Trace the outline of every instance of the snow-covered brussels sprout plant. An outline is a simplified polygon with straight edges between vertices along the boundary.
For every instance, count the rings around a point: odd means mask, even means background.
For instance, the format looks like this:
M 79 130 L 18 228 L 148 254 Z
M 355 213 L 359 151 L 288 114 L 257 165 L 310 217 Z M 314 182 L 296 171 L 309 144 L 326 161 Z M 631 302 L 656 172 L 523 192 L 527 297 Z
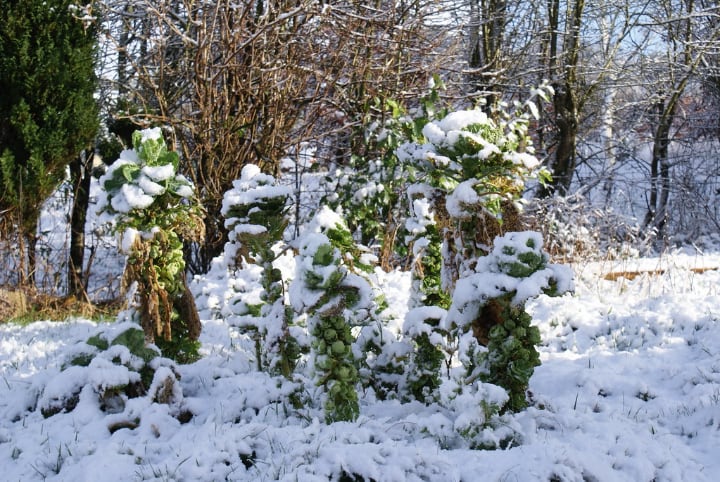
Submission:
M 201 241 L 204 233 L 201 208 L 195 196 L 192 183 L 178 172 L 179 158 L 176 153 L 168 150 L 159 127 L 135 132 L 132 137 L 133 149 L 124 151 L 100 179 L 100 185 L 103 190 L 99 202 L 100 211 L 114 216 L 114 230 L 119 236 L 121 250 L 128 255 L 126 274 L 130 282 L 136 282 L 139 301 L 138 315 L 147 341 L 156 344 L 162 351 L 163 355 L 182 362 L 190 361 L 197 357 L 198 339 L 201 328 L 198 313 L 186 283 L 183 253 L 183 240 Z
M 355 244 L 343 219 L 329 208 L 323 208 L 316 215 L 299 241 L 299 253 L 297 257 L 297 275 L 291 286 L 291 300 L 296 311 L 308 313 L 308 331 L 312 339 L 313 370 L 315 383 L 325 389 L 325 417 L 327 422 L 355 420 L 359 414 L 358 397 L 356 387 L 360 381 L 353 349 L 355 338 L 351 331 L 352 327 L 366 323 L 375 307 L 374 295 L 368 281 L 356 271 L 368 265 Z
M 464 361 L 469 368 L 468 379 L 479 378 L 483 381 L 504 387 L 510 398 L 503 410 L 519 411 L 527 406 L 526 391 L 535 367 L 541 364 L 536 347 L 541 341 L 539 329 L 531 324 L 532 318 L 525 310 L 525 302 L 542 294 L 557 296 L 573 289 L 572 271 L 568 266 L 548 264 L 549 256 L 542 249 L 542 237 L 538 232 L 510 232 L 496 239 L 492 253 L 479 259 L 474 272 L 460 279 L 454 292 L 453 301 L 448 313 L 448 324 L 455 329 L 459 337 L 472 338 L 464 345 L 473 347 L 478 343 L 487 347 L 487 351 L 469 350 L 472 355 Z
M 261 282 L 262 288 L 261 303 L 253 308 L 257 316 L 253 316 L 253 321 L 244 324 L 245 330 L 250 332 L 255 340 L 258 369 L 267 369 L 272 373 L 280 373 L 287 378 L 291 377 L 301 349 L 292 333 L 292 311 L 284 298 L 285 288 L 281 272 L 274 264 L 282 249 L 283 233 L 288 223 L 287 215 L 288 199 L 293 191 L 287 186 L 278 185 L 274 176 L 262 173 L 258 166 L 250 164 L 243 167 L 240 179 L 233 181 L 233 188 L 225 193 L 221 213 L 225 219 L 225 226 L 229 231 L 229 241 L 224 251 L 231 264 L 253 263 L 262 268 Z
M 399 159 L 414 166 L 417 172 L 417 184 L 410 187 L 409 194 L 414 210 L 409 222 L 415 229 L 415 243 L 422 243 L 423 232 L 436 225 L 444 241 L 441 286 L 449 292 L 460 275 L 474 264 L 477 258 L 489 253 L 494 235 L 516 229 L 513 217 L 517 212 L 517 204 L 530 179 L 547 179 L 548 174 L 534 155 L 532 142 L 528 134 L 528 124 L 537 111 L 534 101 L 537 96 L 545 100 L 551 93 L 550 86 L 540 86 L 524 104 L 517 105 L 513 115 L 500 110 L 491 116 L 478 109 L 455 111 L 438 120 L 429 121 L 422 129 L 425 142 L 408 142 L 396 149 Z M 417 209 L 423 199 L 427 202 L 423 209 Z M 422 219 L 430 211 L 434 219 Z M 498 224 L 505 225 L 499 230 Z
M 416 166 L 419 182 L 407 190 L 414 212 L 408 221 L 408 231 L 414 234 L 416 265 L 422 265 L 422 282 L 415 281 L 416 299 L 431 301 L 433 293 L 428 287 L 439 286 L 453 298 L 445 322 L 425 331 L 438 335 L 442 324 L 448 337 L 447 347 L 456 346 L 469 369 L 469 380 L 478 378 L 501 386 L 508 391 L 509 399 L 505 409 L 519 410 L 525 406 L 528 381 L 539 361 L 535 347 L 540 341 L 538 332 L 524 308 L 525 300 L 543 293 L 559 294 L 572 288 L 571 275 L 560 267 L 547 266 L 548 256 L 542 250 L 542 240 L 539 234 L 523 232 L 518 207 L 528 179 L 546 180 L 547 175 L 534 155 L 528 128 L 530 120 L 538 115 L 535 98 L 547 99 L 552 92 L 548 85 L 543 85 L 523 104 L 516 104 L 514 113 L 509 114 L 500 109 L 490 115 L 477 109 L 452 112 L 441 119 L 428 122 L 421 130 L 426 141 L 406 143 L 397 149 L 398 158 Z M 423 262 L 422 256 L 434 254 L 427 246 L 443 241 L 441 268 L 435 263 Z M 432 362 L 419 355 L 425 352 L 436 358 L 436 351 L 419 350 L 416 357 L 421 365 Z M 427 347 L 418 343 L 418 349 Z

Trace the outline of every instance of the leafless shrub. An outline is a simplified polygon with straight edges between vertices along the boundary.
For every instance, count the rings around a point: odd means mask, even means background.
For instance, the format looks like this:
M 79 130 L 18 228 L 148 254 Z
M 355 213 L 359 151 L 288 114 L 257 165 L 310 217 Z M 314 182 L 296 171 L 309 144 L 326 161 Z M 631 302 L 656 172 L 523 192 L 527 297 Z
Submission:
M 178 2 L 136 1 L 131 9 L 109 7 L 106 13 L 108 31 L 118 53 L 118 91 L 128 107 L 123 117 L 136 125 L 165 124 L 184 162 L 183 170 L 196 184 L 206 211 L 206 245 L 195 249 L 189 265 L 194 272 L 203 271 L 222 249 L 227 236 L 219 214 L 222 198 L 246 163 L 259 164 L 266 172 L 279 174 L 281 158 L 305 145 L 314 147 L 318 161 L 336 161 L 349 155 L 353 146 L 354 128 L 366 121 L 377 100 L 417 97 L 419 86 L 425 87 L 427 78 L 439 68 L 434 47 L 445 35 L 440 29 L 428 27 L 424 21 L 434 2 L 415 0 L 406 4 L 380 1 L 368 4 L 354 2 L 238 1 L 182 0 Z
M 654 231 L 643 228 L 637 220 L 618 213 L 609 208 L 598 208 L 591 206 L 580 194 L 566 197 L 556 197 L 533 200 L 524 213 L 527 218 L 529 228 L 542 233 L 545 241 L 545 248 L 557 262 L 575 262 L 584 260 L 619 259 L 641 255 L 652 251 L 656 237 Z

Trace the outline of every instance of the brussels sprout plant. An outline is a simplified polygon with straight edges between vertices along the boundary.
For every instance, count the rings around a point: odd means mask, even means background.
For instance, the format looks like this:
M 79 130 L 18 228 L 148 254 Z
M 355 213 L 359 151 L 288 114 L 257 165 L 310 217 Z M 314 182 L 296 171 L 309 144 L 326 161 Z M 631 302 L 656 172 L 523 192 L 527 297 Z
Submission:
M 183 254 L 183 240 L 201 241 L 204 233 L 201 210 L 190 181 L 178 173 L 179 159 L 177 154 L 168 150 L 159 127 L 133 132 L 133 150 L 124 150 L 99 181 L 103 191 L 100 200 L 100 211 L 114 216 L 114 230 L 120 237 L 120 249 L 128 255 L 126 274 L 129 281 L 137 283 L 140 319 L 147 342 L 156 344 L 166 356 L 179 361 L 190 361 L 197 357 L 198 342 L 201 326 L 194 300 L 187 287 Z

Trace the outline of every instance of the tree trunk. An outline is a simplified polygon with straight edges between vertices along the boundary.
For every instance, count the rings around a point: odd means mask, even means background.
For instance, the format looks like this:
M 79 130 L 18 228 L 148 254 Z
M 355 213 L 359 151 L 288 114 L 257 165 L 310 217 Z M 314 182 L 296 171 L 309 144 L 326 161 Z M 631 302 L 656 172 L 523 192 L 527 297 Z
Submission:
M 35 222 L 32 227 L 27 230 L 25 236 L 28 241 L 27 246 L 27 257 L 28 261 L 27 266 L 28 267 L 27 274 L 24 284 L 35 289 L 36 287 L 37 255 L 37 245 L 38 241 L 37 230 L 37 222 Z
M 552 165 L 553 179 L 550 186 L 540 189 L 539 196 L 545 197 L 555 192 L 561 195 L 567 195 L 576 169 L 576 148 L 579 125 L 579 117 L 577 101 L 578 89 L 577 69 L 579 64 L 580 42 L 580 30 L 585 4 L 584 0 L 577 0 L 568 3 L 563 52 L 558 51 L 559 36 L 555 33 L 559 26 L 559 1 L 549 0 L 548 5 L 549 24 L 552 32 L 548 49 L 550 76 L 557 78 L 553 86 L 555 90 L 554 103 L 555 125 L 557 129 L 556 149 Z
M 576 145 L 578 130 L 578 115 L 574 97 L 573 86 L 566 84 L 555 94 L 554 103 L 556 112 L 557 144 L 553 169 L 553 182 L 556 192 L 563 196 L 568 194 L 576 166 Z
M 671 184 L 670 174 L 669 155 L 670 132 L 677 103 L 674 97 L 667 104 L 663 101 L 658 102 L 658 124 L 653 137 L 653 150 L 651 164 L 651 173 L 648 209 L 644 222 L 646 227 L 653 227 L 657 229 L 658 236 L 662 235 L 667 219 L 668 213 L 667 209 Z
M 71 181 L 73 188 L 73 200 L 70 223 L 70 242 L 68 272 L 68 286 L 67 295 L 80 299 L 87 299 L 87 280 L 84 275 L 85 226 L 90 197 L 91 168 L 94 153 L 89 149 L 82 152 L 69 165 L 70 169 Z
M 498 85 L 502 83 L 500 77 L 503 70 L 503 45 L 507 20 L 507 2 L 503 0 L 470 0 L 471 22 L 469 29 L 470 49 L 468 59 L 468 65 L 471 70 L 468 80 L 472 90 L 472 95 L 482 95 L 486 101 L 485 109 L 489 114 L 500 100 L 501 92 L 498 91 Z
M 27 240 L 24 233 L 20 232 L 17 237 L 18 243 L 18 261 L 17 270 L 18 276 L 17 281 L 19 286 L 26 286 L 28 283 L 27 256 Z
M 604 109 L 601 134 L 607 165 L 607 169 L 606 178 L 604 182 L 605 198 L 606 205 L 610 207 L 615 181 L 615 169 L 617 161 L 617 149 L 615 148 L 614 141 L 615 134 L 614 130 L 614 118 L 616 90 L 614 86 L 614 76 L 611 75 L 611 83 L 607 93 L 604 97 L 603 105 Z

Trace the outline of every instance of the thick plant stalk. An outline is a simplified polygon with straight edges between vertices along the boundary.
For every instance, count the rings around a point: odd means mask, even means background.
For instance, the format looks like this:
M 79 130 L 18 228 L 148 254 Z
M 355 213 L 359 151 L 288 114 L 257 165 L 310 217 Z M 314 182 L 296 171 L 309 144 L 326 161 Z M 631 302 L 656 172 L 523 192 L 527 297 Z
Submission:
M 183 271 L 182 276 L 183 289 L 181 294 L 176 300 L 174 306 L 180 317 L 186 324 L 188 332 L 188 337 L 192 340 L 198 340 L 202 327 L 197 307 L 193 296 L 192 295 L 188 286 L 186 274 Z
M 327 423 L 356 420 L 359 414 L 357 387 L 360 382 L 353 346 L 356 340 L 351 331 L 351 325 L 359 326 L 365 321 L 357 318 L 357 312 L 369 313 L 373 306 L 366 280 L 354 271 L 366 267 L 346 225 L 340 216 L 326 207 L 319 211 L 299 242 L 299 253 L 295 260 L 298 270 L 297 277 L 291 288 L 291 300 L 296 311 L 308 313 L 308 329 L 312 338 L 311 344 L 315 383 L 323 388 L 326 396 L 325 405 L 325 419 Z

